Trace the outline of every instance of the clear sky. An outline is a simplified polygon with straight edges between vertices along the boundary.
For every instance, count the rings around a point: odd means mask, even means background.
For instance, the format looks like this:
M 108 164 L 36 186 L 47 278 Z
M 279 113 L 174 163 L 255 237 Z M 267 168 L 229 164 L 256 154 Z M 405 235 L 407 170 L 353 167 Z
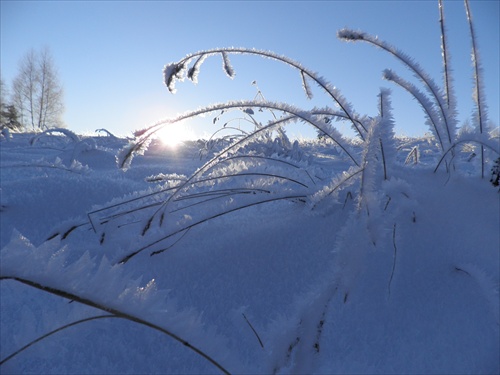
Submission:
M 376 35 L 403 50 L 416 59 L 441 86 L 442 80 L 439 19 L 437 0 L 415 1 L 168 1 L 7 1 L 1 0 L 1 77 L 8 87 L 17 73 L 19 59 L 30 49 L 50 48 L 65 92 L 65 107 L 64 120 L 68 129 L 82 133 L 104 128 L 118 135 L 127 135 L 158 120 L 217 102 L 254 99 L 256 88 L 250 84 L 255 80 L 267 99 L 286 102 L 305 109 L 330 104 L 319 90 L 315 90 L 315 97 L 311 102 L 304 99 L 299 73 L 277 62 L 249 56 L 232 56 L 231 60 L 237 74 L 233 81 L 222 72 L 220 58 L 215 56 L 206 60 L 200 74 L 198 86 L 187 81 L 178 83 L 176 95 L 171 95 L 163 84 L 162 69 L 165 64 L 179 60 L 189 53 L 217 47 L 244 47 L 268 50 L 290 57 L 323 76 L 339 89 L 359 114 L 377 115 L 377 95 L 381 87 L 392 88 L 396 130 L 399 134 L 420 135 L 428 131 L 421 109 L 408 93 L 381 78 L 382 69 L 391 68 L 407 78 L 411 78 L 402 64 L 384 52 L 364 43 L 346 43 L 336 39 L 336 30 L 345 27 L 359 29 Z M 499 0 L 470 0 L 485 74 L 489 118 L 499 126 Z M 463 1 L 445 0 L 444 7 L 461 122 L 471 115 L 472 72 L 470 56 L 471 47 Z M 215 130 L 210 117 L 188 124 L 189 131 L 201 136 Z M 307 126 L 292 130 L 304 136 L 315 136 Z

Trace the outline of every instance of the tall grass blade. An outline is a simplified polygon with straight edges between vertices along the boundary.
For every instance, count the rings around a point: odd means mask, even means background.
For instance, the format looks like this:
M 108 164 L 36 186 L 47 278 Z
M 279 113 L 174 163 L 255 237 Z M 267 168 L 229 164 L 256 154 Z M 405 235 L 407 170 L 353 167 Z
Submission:
M 486 130 L 487 118 L 487 106 L 484 99 L 484 92 L 482 76 L 482 69 L 478 52 L 476 35 L 468 0 L 464 0 L 465 9 L 468 22 L 472 46 L 472 61 L 474 69 L 474 76 L 475 84 L 473 96 L 476 108 L 474 119 L 479 129 L 479 133 L 482 134 Z M 484 178 L 484 148 L 482 144 L 480 147 L 481 169 L 481 177 Z
M 444 96 L 441 89 L 436 84 L 432 78 L 423 70 L 419 64 L 406 54 L 393 46 L 381 40 L 366 33 L 348 29 L 343 29 L 337 32 L 337 35 L 339 39 L 352 42 L 363 41 L 373 45 L 391 54 L 403 63 L 408 69 L 414 73 L 417 78 L 422 82 L 434 100 L 435 104 L 439 109 L 443 128 L 443 132 L 447 133 L 448 143 L 452 144 L 452 135 L 454 132 L 451 128 L 452 125 L 449 120 L 449 115 L 443 101 Z

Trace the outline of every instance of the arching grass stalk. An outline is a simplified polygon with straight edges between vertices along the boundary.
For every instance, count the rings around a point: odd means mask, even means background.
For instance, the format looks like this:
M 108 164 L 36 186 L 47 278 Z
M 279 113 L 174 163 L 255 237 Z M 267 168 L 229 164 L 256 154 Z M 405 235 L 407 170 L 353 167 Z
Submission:
M 210 177 L 199 180 L 192 182 L 192 185 L 202 183 L 227 179 L 233 180 L 240 177 L 263 177 L 271 179 L 275 179 L 296 184 L 307 189 L 308 187 L 307 185 L 299 181 L 289 177 L 280 175 L 274 173 L 252 172 L 239 173 L 229 174 L 225 174 L 221 176 Z M 173 202 L 177 202 L 185 197 L 181 195 L 177 196 L 175 191 L 165 202 L 160 204 L 160 208 L 152 215 L 150 217 L 142 231 L 143 237 L 148 231 L 151 227 L 151 225 L 157 213 L 162 210 L 160 217 L 159 226 L 163 224 L 165 217 L 166 208 L 168 207 L 168 203 Z M 170 213 L 175 211 L 169 211 Z M 176 196 L 173 200 L 174 195 Z
M 92 218 L 94 216 L 98 213 L 118 207 L 124 205 L 141 200 L 170 191 L 177 189 L 175 186 L 173 187 L 163 188 L 157 191 L 137 197 L 108 206 L 88 212 L 87 215 L 89 222 L 93 228 L 94 232 L 97 232 L 96 227 Z
M 324 108 L 322 109 L 315 109 L 311 110 L 311 115 L 318 116 L 324 116 L 324 119 L 326 121 L 325 119 L 331 117 L 335 117 L 341 120 L 349 120 L 349 117 L 341 112 L 337 111 L 332 111 L 332 110 L 328 108 Z M 364 126 L 362 121 L 356 118 L 354 120 L 358 125 L 363 126 Z
M 302 179 L 292 178 L 285 174 L 261 172 L 261 170 L 235 173 L 231 174 L 225 173 L 219 176 L 200 177 L 190 181 L 180 178 L 177 182 L 185 182 L 183 191 L 179 190 L 180 185 L 164 189 L 102 208 L 88 213 L 89 221 L 96 232 L 98 226 L 104 225 L 114 220 L 142 211 L 151 217 L 142 229 L 143 236 L 151 227 L 152 218 L 156 214 L 149 214 L 150 210 L 155 208 L 158 213 L 158 208 L 163 207 L 165 201 L 169 200 L 172 204 L 177 204 L 168 210 L 168 215 L 205 203 L 219 199 L 244 195 L 253 195 L 263 193 L 272 194 L 271 190 L 267 189 L 251 188 L 230 188 L 220 189 L 190 193 L 188 189 L 210 182 L 220 182 L 226 179 L 236 181 L 237 178 L 244 177 L 262 178 L 295 184 L 301 188 L 309 189 L 309 182 L 315 186 L 316 182 L 307 170 L 303 169 L 291 162 L 271 157 L 258 155 L 234 155 L 227 157 L 218 157 L 212 168 L 240 160 L 247 160 L 258 163 L 253 166 L 258 168 L 261 163 L 274 164 L 302 173 L 310 180 L 304 183 Z M 126 223 L 121 223 L 118 227 L 145 222 L 142 220 L 134 221 L 130 220 Z M 110 210 L 119 210 L 104 216 L 102 214 Z M 146 199 L 156 199 L 152 203 L 148 203 Z M 160 219 L 160 225 L 164 220 L 163 215 Z M 170 195 L 179 192 L 175 198 Z M 124 206 L 125 210 L 120 210 L 120 206 Z M 165 176 L 169 181 L 171 176 Z M 130 207 L 133 203 L 137 207 Z M 167 194 L 163 198 L 161 194 Z M 107 230 L 102 234 L 106 235 Z
M 282 200 L 294 200 L 298 199 L 305 200 L 307 196 L 303 194 L 298 194 L 296 195 L 289 195 L 274 197 L 268 199 L 250 203 L 221 212 L 200 220 L 168 234 L 158 239 L 153 242 L 148 244 L 120 259 L 118 263 L 122 264 L 127 262 L 133 257 L 137 255 L 143 251 L 150 248 L 155 245 L 173 236 L 186 230 L 194 227 L 198 225 L 216 218 L 244 209 L 254 206 Z M 156 255 L 162 251 L 154 251 L 149 255 Z
M 429 100 L 427 96 L 422 93 L 416 86 L 402 78 L 390 69 L 383 70 L 383 78 L 389 81 L 393 82 L 401 87 L 410 93 L 418 102 L 424 111 L 425 113 L 432 132 L 437 139 L 443 152 L 445 151 L 445 147 L 440 134 L 438 125 L 439 121 L 439 116 L 436 112 L 432 104 Z
M 53 129 L 49 129 L 39 133 L 30 140 L 30 145 L 34 145 L 40 138 L 46 135 L 51 135 L 54 133 L 59 133 L 64 135 L 70 140 L 75 143 L 80 141 L 80 137 L 73 132 L 67 129 L 61 128 L 55 128 Z
M 263 189 L 244 189 L 240 188 L 236 189 L 225 189 L 213 192 L 194 194 L 185 197 L 179 198 L 178 201 L 189 200 L 195 198 L 199 199 L 200 197 L 207 198 L 193 203 L 189 203 L 188 205 L 172 210 L 168 213 L 173 213 L 181 211 L 198 205 L 207 203 L 207 202 L 222 198 L 233 197 L 237 195 L 244 195 L 267 194 L 271 194 L 271 191 Z
M 486 143 L 476 139 L 463 139 L 456 141 L 452 146 L 451 144 L 450 148 L 445 151 L 438 162 L 434 170 L 435 174 L 439 168 L 439 167 L 447 154 L 453 150 L 454 148 L 460 144 L 465 143 L 475 143 L 479 144 L 482 148 L 487 148 L 500 155 L 500 151 L 493 146 L 489 145 Z
M 434 100 L 434 104 L 439 108 L 440 118 L 442 122 L 443 132 L 446 132 L 449 144 L 451 144 L 454 136 L 454 129 L 451 129 L 451 125 L 449 119 L 450 115 L 444 105 L 442 92 L 436 84 L 420 66 L 419 64 L 406 54 L 389 44 L 364 32 L 357 31 L 345 28 L 337 32 L 337 35 L 339 39 L 352 42 L 363 41 L 373 45 L 388 52 L 402 62 L 411 71 L 419 78 L 431 95 Z
M 187 118 L 214 111 L 234 109 L 241 109 L 259 107 L 281 111 L 288 114 L 286 117 L 273 121 L 253 132 L 246 137 L 234 143 L 210 160 L 193 174 L 183 183 L 177 189 L 151 217 L 147 222 L 144 233 L 148 230 L 155 216 L 159 214 L 161 218 L 170 202 L 185 188 L 200 175 L 219 164 L 230 151 L 236 151 L 249 142 L 264 133 L 280 126 L 286 125 L 292 121 L 300 120 L 311 125 L 323 133 L 340 147 L 351 159 L 355 165 L 359 166 L 359 163 L 347 149 L 347 145 L 343 145 L 342 136 L 335 129 L 324 123 L 317 120 L 307 112 L 285 104 L 269 102 L 264 103 L 252 101 L 248 102 L 238 102 L 214 105 L 214 106 L 198 110 L 182 116 L 170 121 L 171 123 L 183 120 Z M 122 160 L 121 166 L 130 161 Z M 153 133 L 149 133 L 146 137 L 150 137 Z M 131 154 L 125 150 L 125 155 Z M 143 143 L 142 139 L 138 141 Z
M 95 132 L 99 134 L 100 133 L 104 133 L 110 138 L 115 140 L 120 139 L 117 137 L 112 133 L 106 129 L 104 128 L 99 128 L 101 129 L 96 129 Z
M 178 189 L 179 185 L 174 187 L 164 188 L 152 193 L 151 193 L 92 211 L 87 214 L 90 222 L 95 232 L 98 225 L 102 225 L 107 223 L 112 220 L 137 212 L 161 206 L 167 198 L 158 198 L 161 200 L 147 204 L 144 200 L 153 198 L 162 194 L 168 194 Z M 272 191 L 254 188 L 250 189 L 246 188 L 232 188 L 230 189 L 223 189 L 211 190 L 207 192 L 184 194 L 178 196 L 171 202 L 179 202 L 187 200 L 199 200 L 195 203 L 190 203 L 189 206 L 193 206 L 213 199 L 233 195 L 262 193 L 263 192 L 270 193 Z M 279 175 L 275 173 L 247 172 L 241 173 L 203 178 L 188 182 L 182 178 L 177 181 L 181 182 L 186 181 L 185 188 L 203 184 L 212 181 L 219 181 L 228 178 L 234 178 L 242 176 L 267 177 L 279 179 L 297 184 L 308 189 L 309 186 L 304 183 L 289 177 Z M 317 184 L 307 171 L 288 161 L 265 156 L 255 155 L 236 155 L 221 159 L 211 167 L 237 160 L 253 160 L 273 163 L 287 167 L 304 173 L 312 184 Z M 126 207 L 134 203 L 140 204 L 139 207 L 130 208 L 108 215 L 95 218 L 98 214 L 124 206 Z M 187 207 L 182 207 L 169 211 L 170 214 L 179 211 Z M 202 198 L 211 198 L 211 199 L 203 201 L 198 201 Z M 169 176 L 165 177 L 170 180 Z
M 244 134 L 232 134 L 228 135 L 225 135 L 205 143 L 205 144 L 204 148 L 200 149 L 199 152 L 199 157 L 201 161 L 205 155 L 206 156 L 210 150 L 211 150 L 217 145 L 222 145 L 222 147 L 224 147 L 234 142 L 235 140 L 240 139 L 244 137 Z
M 189 232 L 191 228 L 187 228 L 189 229 L 184 230 L 184 232 L 179 232 L 180 234 L 179 238 L 174 241 L 173 243 L 166 247 L 162 249 L 157 250 L 156 253 L 156 254 L 160 254 L 166 251 L 167 251 L 173 247 L 183 239 Z
M 223 161 L 227 161 L 241 159 L 261 159 L 267 161 L 274 162 L 288 166 L 289 166 L 297 170 L 301 170 L 305 173 L 306 173 L 309 178 L 313 184 L 316 184 L 314 180 L 307 170 L 303 169 L 296 165 L 290 162 L 284 160 L 278 159 L 272 157 L 256 155 L 237 155 L 235 156 L 228 157 L 223 160 Z
M 89 298 L 85 298 L 70 292 L 55 288 L 35 282 L 26 278 L 10 276 L 0 276 L 0 281 L 5 280 L 13 280 L 42 291 L 64 298 L 72 300 L 108 313 L 115 317 L 125 319 L 145 326 L 160 332 L 168 336 L 207 360 L 225 374 L 231 374 L 227 370 L 209 355 L 172 332 L 170 330 L 150 322 L 142 318 L 99 303 Z
M 337 144 L 350 157 L 354 164 L 359 165 L 358 161 L 347 151 L 346 146 L 342 145 L 340 134 L 331 135 L 323 124 L 315 119 L 310 113 L 283 103 L 252 101 L 237 101 L 221 104 L 217 104 L 184 114 L 174 119 L 160 121 L 146 129 L 136 133 L 139 138 L 136 142 L 131 143 L 121 150 L 118 156 L 118 166 L 123 169 L 127 169 L 134 155 L 145 150 L 151 139 L 159 130 L 166 126 L 171 125 L 192 118 L 209 113 L 224 110 L 242 110 L 250 108 L 264 108 L 283 112 L 289 115 L 282 118 L 271 122 L 267 125 L 260 128 L 253 132 L 243 139 L 232 145 L 226 150 L 234 148 L 259 136 L 264 132 L 277 128 L 278 126 L 287 124 L 288 122 L 300 120 L 316 128 Z
M 255 194 L 260 193 L 266 193 L 270 195 L 271 191 L 263 189 L 249 188 L 235 188 L 231 189 L 225 189 L 211 190 L 207 192 L 197 193 L 182 196 L 174 201 L 178 202 L 190 200 L 198 200 L 194 203 L 190 203 L 185 206 L 171 210 L 169 213 L 174 213 L 201 204 L 221 198 L 226 198 L 230 196 Z M 129 215 L 133 213 L 160 206 L 163 202 L 156 202 L 127 210 L 111 215 L 100 218 L 99 225 L 104 225 L 118 218 Z M 143 223 L 143 220 L 134 220 L 136 221 L 131 221 L 118 225 L 117 228 L 121 228 L 130 225 Z M 82 225 L 91 225 L 87 222 L 78 226 L 74 226 L 63 235 L 60 237 L 63 239 L 72 231 Z M 57 233 L 47 239 L 49 240 L 61 234 Z
M 177 197 L 173 202 L 179 202 L 198 199 L 199 201 L 194 204 L 169 211 L 169 213 L 173 213 L 194 205 L 209 201 L 216 198 L 227 197 L 233 195 L 264 193 L 272 193 L 268 190 L 254 188 L 250 189 L 236 188 L 226 189 L 211 190 L 207 192 L 188 194 Z M 141 211 L 157 207 L 162 205 L 163 201 L 146 204 L 144 203 L 137 207 L 118 212 L 107 216 L 100 217 L 99 220 L 98 225 L 103 225 L 113 220 Z M 200 184 L 205 182 L 241 176 L 256 176 L 257 174 L 248 173 L 244 175 L 242 174 L 229 175 L 221 176 L 195 181 L 192 185 Z M 293 182 L 306 187 L 306 185 L 292 179 L 271 174 L 266 174 L 267 177 L 281 178 L 286 181 Z M 90 219 L 91 223 L 85 223 L 80 225 L 90 224 L 96 233 L 96 219 Z M 63 240 L 72 230 L 78 227 L 74 226 L 62 236 Z M 128 222 L 130 224 L 144 222 L 142 221 Z M 99 209 L 99 213 L 105 211 L 107 208 Z M 58 232 L 50 238 L 53 238 L 59 234 Z M 203 201 L 199 200 L 204 198 L 210 198 Z M 114 205 L 113 207 L 115 208 L 120 205 Z
M 242 173 L 226 174 L 219 176 L 209 177 L 199 180 L 193 182 L 193 184 L 203 183 L 210 181 L 215 181 L 223 179 L 238 177 L 252 176 L 263 177 L 271 177 L 277 179 L 279 179 L 297 184 L 308 189 L 308 185 L 301 182 L 292 178 L 286 176 L 282 176 L 274 173 L 252 172 L 240 172 Z M 183 198 L 181 196 L 176 199 Z
M 225 68 L 227 67 L 227 54 L 237 54 L 256 55 L 262 57 L 269 58 L 286 64 L 298 70 L 300 74 L 304 90 L 308 98 L 312 98 L 312 93 L 306 79 L 311 79 L 330 96 L 346 115 L 349 119 L 358 135 L 363 139 L 366 129 L 362 124 L 360 128 L 355 120 L 356 116 L 354 111 L 351 106 L 340 93 L 337 89 L 313 72 L 304 67 L 300 63 L 288 58 L 289 57 L 279 55 L 273 52 L 253 49 L 241 48 L 218 48 L 198 52 L 188 55 L 177 62 L 165 65 L 164 70 L 164 82 L 170 92 L 175 93 L 175 84 L 177 80 L 183 81 L 186 77 L 196 83 L 201 65 L 207 57 L 217 55 L 222 55 L 224 63 L 223 65 L 224 69 L 230 78 L 234 78 L 234 70 Z M 188 65 L 194 60 L 196 60 L 192 67 L 188 70 Z
M 35 344 L 51 336 L 68 328 L 84 323 L 91 321 L 108 318 L 119 318 L 118 316 L 111 314 L 107 314 L 103 315 L 100 315 L 78 320 L 62 326 L 45 334 L 30 342 L 21 348 L 17 350 L 0 361 L 0 366 L 21 353 Z
M 233 130 L 241 132 L 240 136 L 241 135 L 248 135 L 249 133 L 239 128 L 227 126 L 225 125 L 230 122 L 228 122 L 222 126 L 224 127 L 217 130 L 213 133 L 212 134 L 208 140 L 207 143 L 209 142 L 219 133 L 226 130 Z M 238 120 L 245 120 L 250 122 L 248 119 L 244 118 L 237 118 L 229 121 Z
M 343 175 L 339 177 L 331 184 L 332 186 L 327 187 L 313 195 L 311 198 L 312 203 L 311 204 L 311 210 L 314 210 L 319 205 L 321 201 L 335 193 L 336 191 L 344 185 L 351 182 L 350 180 L 357 178 L 363 172 L 363 168 L 356 168 L 356 169 L 343 173 Z

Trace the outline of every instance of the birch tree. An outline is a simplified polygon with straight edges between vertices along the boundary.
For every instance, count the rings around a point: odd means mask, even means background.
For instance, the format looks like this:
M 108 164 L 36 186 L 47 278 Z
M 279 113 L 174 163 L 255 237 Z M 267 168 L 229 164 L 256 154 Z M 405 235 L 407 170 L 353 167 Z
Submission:
M 54 127 L 62 127 L 63 124 L 61 116 L 64 110 L 63 97 L 63 90 L 58 78 L 52 56 L 48 48 L 44 48 L 39 53 L 32 49 L 19 62 L 18 74 L 14 79 L 12 86 L 12 101 L 19 115 L 19 120 L 25 129 L 40 130 L 44 130 Z

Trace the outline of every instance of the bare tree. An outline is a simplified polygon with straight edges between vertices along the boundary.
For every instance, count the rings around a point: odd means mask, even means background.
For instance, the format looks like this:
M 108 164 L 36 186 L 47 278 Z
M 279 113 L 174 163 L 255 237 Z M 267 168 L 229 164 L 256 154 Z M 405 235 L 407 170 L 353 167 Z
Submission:
M 25 129 L 31 128 L 36 129 L 45 130 L 52 127 L 62 127 L 62 121 L 61 116 L 64 110 L 63 99 L 63 91 L 58 79 L 53 60 L 49 49 L 45 48 L 39 53 L 31 49 L 19 62 L 19 71 L 13 82 L 12 89 L 12 101 L 19 115 L 19 120 Z

